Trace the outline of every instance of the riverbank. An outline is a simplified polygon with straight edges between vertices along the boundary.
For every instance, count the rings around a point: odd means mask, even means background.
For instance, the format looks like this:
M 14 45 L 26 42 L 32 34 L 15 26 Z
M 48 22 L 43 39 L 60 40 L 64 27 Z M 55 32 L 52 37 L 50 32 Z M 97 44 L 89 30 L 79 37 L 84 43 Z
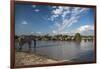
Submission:
M 24 52 L 16 52 L 15 55 L 15 65 L 18 66 L 28 65 L 41 64 L 46 64 L 55 63 L 59 62 L 59 61 L 47 58 L 43 56 L 37 54 Z

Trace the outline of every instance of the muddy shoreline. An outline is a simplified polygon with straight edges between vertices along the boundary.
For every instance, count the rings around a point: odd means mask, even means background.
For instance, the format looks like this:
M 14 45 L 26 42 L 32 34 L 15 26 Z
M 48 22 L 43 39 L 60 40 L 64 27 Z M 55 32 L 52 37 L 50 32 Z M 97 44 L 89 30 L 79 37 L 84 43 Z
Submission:
M 34 53 L 22 52 L 15 52 L 15 65 L 17 66 L 30 65 L 43 64 L 44 64 L 56 63 L 61 62 L 53 59 L 48 58 L 44 56 L 39 55 Z

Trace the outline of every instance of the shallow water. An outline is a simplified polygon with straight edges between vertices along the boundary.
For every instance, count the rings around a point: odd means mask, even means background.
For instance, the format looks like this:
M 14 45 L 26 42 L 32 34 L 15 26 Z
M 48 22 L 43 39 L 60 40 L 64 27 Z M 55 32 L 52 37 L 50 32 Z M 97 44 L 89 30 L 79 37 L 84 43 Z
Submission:
M 93 61 L 94 55 L 93 50 L 94 52 L 94 45 L 92 41 L 85 41 L 87 42 L 83 41 L 79 42 L 69 41 L 37 41 L 36 43 L 36 47 L 34 50 L 34 43 L 33 41 L 31 46 L 32 46 L 31 50 L 34 54 L 34 51 L 36 53 L 44 56 L 50 58 L 57 60 L 67 60 L 80 61 L 84 61 L 82 62 L 87 61 Z M 25 51 L 28 51 L 29 50 L 28 45 L 27 43 L 23 45 L 23 49 L 21 50 Z M 19 47 L 20 46 L 16 43 L 15 45 L 17 49 Z

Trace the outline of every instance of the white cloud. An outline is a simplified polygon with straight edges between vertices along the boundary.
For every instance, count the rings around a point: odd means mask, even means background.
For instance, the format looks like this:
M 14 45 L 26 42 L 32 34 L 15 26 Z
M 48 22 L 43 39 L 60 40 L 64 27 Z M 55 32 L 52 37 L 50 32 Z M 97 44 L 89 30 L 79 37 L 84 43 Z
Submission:
M 38 9 L 33 10 L 36 12 L 37 12 L 41 11 Z
M 37 34 L 41 34 L 41 32 L 37 32 Z
M 60 15 L 51 15 L 53 16 L 49 19 L 52 21 L 55 21 L 53 20 L 59 16 Z
M 88 8 L 84 8 L 78 7 L 74 7 L 72 10 L 72 16 L 76 16 L 82 13 L 82 14 L 86 12 L 86 11 L 90 9 Z
M 59 15 L 57 16 L 61 15 L 63 18 L 67 15 L 66 14 L 70 13 L 69 9 L 71 8 L 69 7 L 63 7 L 65 6 L 61 7 L 63 6 L 59 6 L 57 7 L 59 8 L 55 7 L 57 9 L 52 10 L 52 15 L 53 13 L 52 18 L 54 14 L 55 15 Z M 55 16 L 54 18 L 56 18 Z
M 58 31 L 60 32 L 55 31 L 55 34 L 62 34 L 75 35 L 75 33 L 79 33 L 83 35 L 94 35 L 94 25 L 82 25 L 84 26 L 80 26 L 79 28 L 74 29 L 70 31 Z
M 62 14 L 63 10 L 64 9 L 60 7 L 52 11 L 53 14 L 58 15 Z
M 60 23 L 58 22 L 54 24 L 57 28 L 55 31 L 57 32 L 61 32 L 66 28 L 68 28 L 72 26 L 73 24 L 78 22 L 79 21 L 79 17 L 82 17 L 79 15 L 84 13 L 89 9 L 87 8 L 73 7 L 63 7 L 59 6 L 59 8 L 56 8 L 58 9 L 51 11 L 53 12 L 52 19 L 53 20 L 58 17 L 59 17 L 60 14 L 62 17 L 62 22 Z M 69 16 L 69 18 L 66 18 L 66 16 Z
M 62 15 L 63 20 L 64 19 L 66 15 L 70 13 L 70 11 L 68 10 L 66 11 L 64 11 Z
M 57 8 L 57 6 L 52 6 L 52 8 Z
M 68 17 L 68 14 L 71 14 L 71 16 L 76 16 L 80 14 L 81 13 L 83 13 L 89 9 L 89 8 L 76 7 L 71 7 L 59 6 L 55 7 L 57 6 L 54 6 L 52 7 L 56 9 L 53 9 L 51 13 L 52 13 L 51 20 L 56 20 L 54 19 L 58 17 L 54 17 L 54 16 L 58 16 L 59 17 L 61 14 L 63 21 L 67 15 Z
M 90 25 L 83 25 L 85 26 L 81 26 L 75 31 L 80 33 L 84 32 L 93 31 L 94 30 L 94 26 Z
M 51 7 L 56 9 L 52 10 L 51 14 L 52 12 L 52 16 L 50 17 L 52 22 L 53 21 L 58 17 L 59 17 L 59 14 L 60 16 L 63 12 L 63 8 L 60 6 L 58 7 L 55 6 Z
M 33 10 L 36 12 L 37 12 L 41 11 L 38 9 Z M 36 8 L 36 5 L 32 5 L 33 8 Z
M 54 34 L 57 32 L 54 30 L 51 32 Z
M 32 5 L 33 8 L 37 7 L 35 6 L 37 5 Z
M 57 31 L 61 32 L 62 31 L 67 27 L 67 28 L 71 26 L 72 24 L 77 22 L 78 21 L 77 18 L 79 18 L 74 16 L 69 19 L 65 19 L 59 26 L 55 25 L 59 28 L 58 29 Z
M 53 30 L 52 33 L 54 35 L 60 34 L 64 35 L 68 34 L 69 35 L 74 35 L 70 32 L 64 31 L 58 32 L 55 30 Z
M 25 21 L 24 21 L 20 24 L 25 24 L 23 25 L 29 24 Z
M 58 34 L 63 34 L 64 35 L 69 33 L 65 31 L 60 31 L 62 32 L 58 32 Z
M 60 27 L 60 24 L 59 23 L 55 23 L 56 28 L 57 27 Z
M 32 34 L 34 34 L 34 32 L 29 32 Z

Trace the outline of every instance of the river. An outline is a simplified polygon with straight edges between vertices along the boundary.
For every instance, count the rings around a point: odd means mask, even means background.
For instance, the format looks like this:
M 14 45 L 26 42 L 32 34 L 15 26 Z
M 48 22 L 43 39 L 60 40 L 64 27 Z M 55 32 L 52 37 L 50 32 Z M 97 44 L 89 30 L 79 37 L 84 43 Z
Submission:
M 94 45 L 93 41 L 83 41 L 79 42 L 71 41 L 36 41 L 36 47 L 34 50 L 34 41 L 32 41 L 32 45 L 30 46 L 32 46 L 31 51 L 34 53 L 36 53 L 44 56 L 50 58 L 57 60 L 70 60 L 82 62 L 92 62 L 94 58 Z M 29 49 L 28 48 L 28 44 L 24 44 L 22 50 L 24 51 L 28 51 Z M 14 45 L 18 48 L 19 47 L 18 44 L 16 44 Z

